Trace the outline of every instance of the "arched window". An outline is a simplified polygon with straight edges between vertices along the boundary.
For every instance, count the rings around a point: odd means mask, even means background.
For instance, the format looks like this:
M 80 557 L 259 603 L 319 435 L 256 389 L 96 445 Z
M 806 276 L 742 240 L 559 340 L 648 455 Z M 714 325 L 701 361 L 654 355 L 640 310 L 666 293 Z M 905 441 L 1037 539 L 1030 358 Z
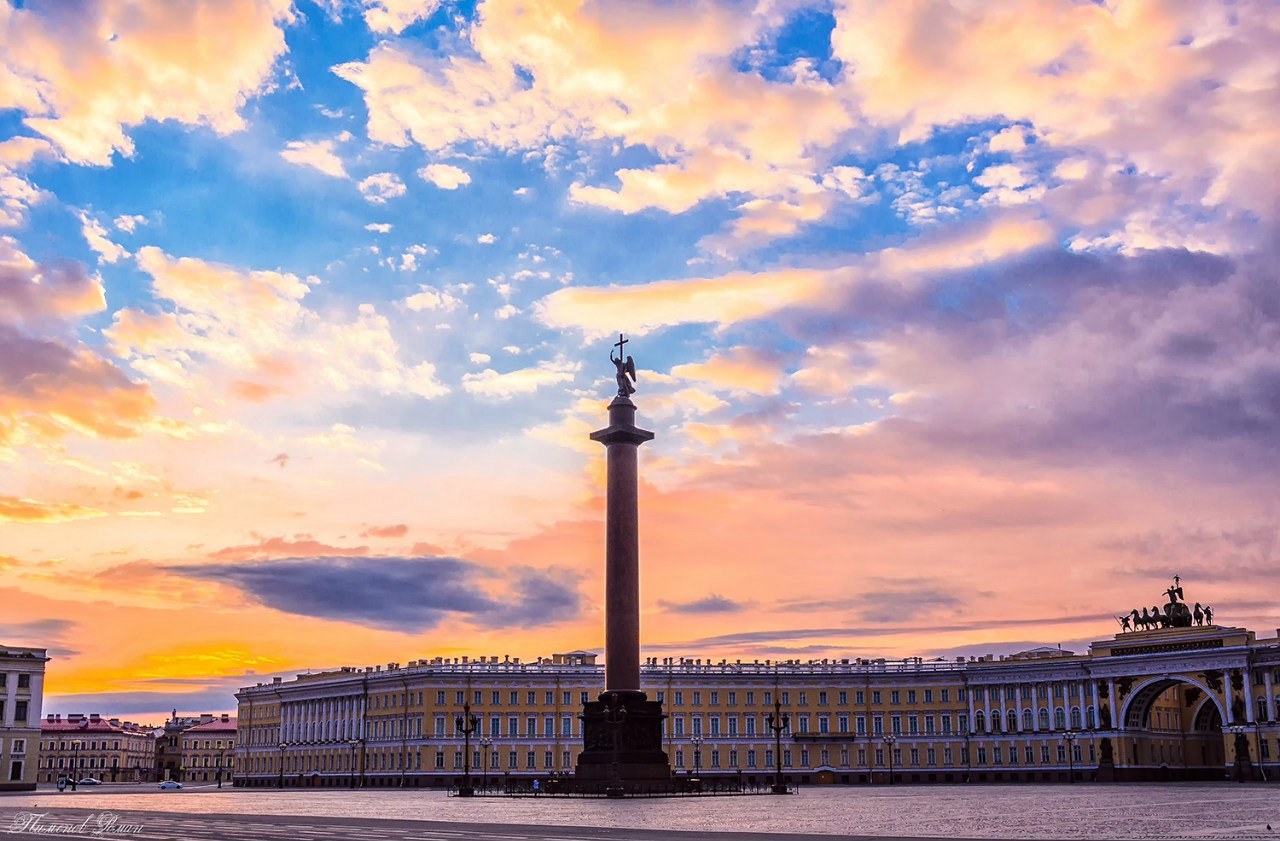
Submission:
M 1066 716 L 1063 708 L 1059 707 L 1055 709 L 1054 716 L 1055 728 L 1059 730 L 1066 729 Z
M 985 713 L 979 709 L 974 715 L 974 727 L 977 732 L 981 732 L 985 731 Z
M 1081 729 L 1082 726 L 1080 710 L 1078 707 L 1073 707 L 1070 714 L 1071 722 L 1071 727 L 1074 729 Z
M 1007 732 L 1012 733 L 1018 731 L 1018 718 L 1016 710 L 1008 710 L 1006 715 L 1007 721 Z
M 1034 717 L 1031 710 L 1028 709 L 1023 711 L 1022 715 L 1023 731 L 1030 731 L 1034 729 Z
M 1256 717 L 1258 721 L 1268 721 L 1266 698 L 1261 696 L 1257 697 L 1257 712 Z
M 1039 713 L 1039 729 L 1044 730 L 1050 729 L 1050 718 L 1048 708 L 1040 708 Z
M 1098 722 L 1095 713 L 1095 708 L 1092 706 L 1088 706 L 1086 713 L 1086 726 L 1091 728 L 1098 727 Z

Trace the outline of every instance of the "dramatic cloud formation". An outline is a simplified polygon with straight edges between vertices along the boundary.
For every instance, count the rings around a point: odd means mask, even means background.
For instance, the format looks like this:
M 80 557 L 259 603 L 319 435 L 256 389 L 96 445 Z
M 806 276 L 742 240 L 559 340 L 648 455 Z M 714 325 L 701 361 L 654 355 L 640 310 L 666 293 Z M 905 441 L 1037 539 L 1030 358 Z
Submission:
M 1280 190 L 1280 18 L 1267 0 L 1156 2 L 905 0 L 592 0 L 450 3 L 433 0 L 86 0 L 0 5 L 0 104 L 10 116 L 0 140 L 0 521 L 6 628 L 55 643 L 49 697 L 102 699 L 144 711 L 229 709 L 236 682 L 304 668 L 484 652 L 529 657 L 600 646 L 605 454 L 588 434 L 606 423 L 620 332 L 637 367 L 639 422 L 657 435 L 640 453 L 644 642 L 652 650 L 719 658 L 946 655 L 1091 640 L 1112 632 L 1115 612 L 1154 599 L 1174 572 L 1227 622 L 1266 632 L 1280 617 L 1257 593 L 1274 577 L 1280 412 Z M 95 631 L 68 646 L 67 616 Z

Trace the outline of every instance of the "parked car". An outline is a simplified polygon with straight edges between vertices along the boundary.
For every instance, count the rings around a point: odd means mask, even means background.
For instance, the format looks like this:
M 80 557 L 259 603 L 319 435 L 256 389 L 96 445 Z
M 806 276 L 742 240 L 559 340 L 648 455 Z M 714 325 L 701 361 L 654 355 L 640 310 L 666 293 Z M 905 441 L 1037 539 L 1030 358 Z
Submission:
M 159 783 L 158 787 L 163 790 L 172 789 L 179 789 L 183 788 L 182 784 L 179 782 L 171 780 L 167 780 Z
M 89 786 L 94 785 L 103 785 L 102 781 L 98 779 L 90 777 L 81 778 L 77 783 L 79 785 L 85 785 Z

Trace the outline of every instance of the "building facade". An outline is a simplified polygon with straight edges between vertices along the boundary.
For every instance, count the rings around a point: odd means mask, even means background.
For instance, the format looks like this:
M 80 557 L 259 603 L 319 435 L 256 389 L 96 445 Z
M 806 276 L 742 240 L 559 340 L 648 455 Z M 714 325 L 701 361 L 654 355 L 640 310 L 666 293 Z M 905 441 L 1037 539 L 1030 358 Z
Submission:
M 41 725 L 41 732 L 38 780 L 43 783 L 56 782 L 62 778 L 80 779 L 90 777 L 106 782 L 143 782 L 156 780 L 156 742 L 155 728 L 94 714 L 47 715 Z
M 181 733 L 182 751 L 182 779 L 193 782 L 212 782 L 220 784 L 225 780 L 231 782 L 234 778 L 234 755 L 236 744 L 237 718 L 223 713 L 187 729 Z
M 46 655 L 46 649 L 0 646 L 0 790 L 30 790 L 35 788 L 37 777 L 37 766 L 45 666 L 49 659 Z
M 920 782 L 1267 778 L 1280 777 L 1280 641 L 1237 628 L 1200 626 L 1122 633 L 1093 645 L 1086 654 L 1043 648 L 1003 658 L 730 662 L 688 658 L 649 659 L 642 668 L 643 691 L 664 702 L 664 746 L 675 774 L 734 775 L 746 782 L 767 782 L 780 762 L 786 781 L 813 784 Z M 240 690 L 236 782 L 256 786 L 446 786 L 459 784 L 467 765 L 476 785 L 572 773 L 582 741 L 580 711 L 603 690 L 603 669 L 589 653 L 577 652 L 525 663 L 513 658 L 434 659 L 308 674 Z M 465 714 L 479 719 L 475 734 L 464 736 L 455 723 Z M 775 735 L 768 716 L 788 725 Z

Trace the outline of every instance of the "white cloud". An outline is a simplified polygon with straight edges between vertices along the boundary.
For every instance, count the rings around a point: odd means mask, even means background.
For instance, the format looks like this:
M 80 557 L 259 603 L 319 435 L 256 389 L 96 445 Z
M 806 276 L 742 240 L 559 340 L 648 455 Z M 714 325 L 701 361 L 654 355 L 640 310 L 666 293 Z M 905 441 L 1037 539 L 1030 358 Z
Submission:
M 463 305 L 462 301 L 446 292 L 427 285 L 420 285 L 420 291 L 404 299 L 403 304 L 413 311 L 418 312 L 428 310 L 435 310 L 447 312 L 456 310 Z
M 425 180 L 434 184 L 441 189 L 454 190 L 471 182 L 470 174 L 460 168 L 446 164 L 431 164 L 418 170 L 418 175 Z
M 137 265 L 152 277 L 152 295 L 167 308 L 153 312 L 127 308 L 117 311 L 111 327 L 103 331 L 115 352 L 151 379 L 164 381 L 195 394 L 221 390 L 238 399 L 267 399 L 278 394 L 309 394 L 319 397 L 367 390 L 385 394 L 408 392 L 429 398 L 448 391 L 435 380 L 435 368 L 424 361 L 410 366 L 402 361 L 390 323 L 372 304 L 360 304 L 353 317 L 344 319 L 334 312 L 318 313 L 303 303 L 315 278 L 304 279 L 281 271 L 243 269 L 193 258 L 175 258 L 150 245 L 138 250 Z
M 90 248 L 99 254 L 101 262 L 114 263 L 130 255 L 130 251 L 108 239 L 106 230 L 100 222 L 85 212 L 81 211 L 77 213 L 82 225 L 82 233 Z
M 334 153 L 335 141 L 330 139 L 317 141 L 292 141 L 286 144 L 286 148 L 280 154 L 282 158 L 291 163 L 302 166 L 309 166 L 331 177 L 348 178 L 343 161 Z
M 370 231 L 380 233 L 388 233 L 393 229 L 393 225 L 389 223 L 369 223 L 364 226 L 364 229 Z
M 988 143 L 988 151 L 992 153 L 998 153 L 1002 152 L 1015 153 L 1024 149 L 1027 145 L 1026 130 L 1021 126 L 1014 125 L 1006 128 L 995 134 Z
M 135 232 L 138 226 L 147 224 L 147 218 L 141 215 L 121 215 L 116 217 L 113 221 L 114 226 L 119 230 L 131 234 Z
M 835 166 L 822 176 L 821 183 L 825 188 L 840 192 L 853 199 L 862 199 L 874 192 L 873 179 L 860 168 L 853 166 Z
M 535 367 L 521 369 L 501 374 L 490 368 L 478 373 L 463 374 L 463 387 L 468 393 L 505 400 L 517 395 L 530 394 L 545 386 L 572 381 L 581 367 L 581 363 L 569 363 L 562 359 L 541 363 Z
M 430 18 L 442 4 L 442 0 L 365 0 L 364 18 L 367 26 L 375 33 L 397 35 L 410 25 L 418 21 Z
M 487 233 L 477 236 L 476 242 L 480 244 L 493 244 L 496 240 L 496 236 L 491 233 Z
M 383 172 L 371 175 L 359 182 L 358 187 L 363 196 L 370 202 L 376 204 L 385 204 L 389 199 L 403 196 L 407 191 L 403 182 L 395 173 Z
M 522 310 L 511 304 L 507 304 L 494 311 L 494 316 L 500 320 L 506 320 L 520 313 Z
M 489 354 L 476 352 L 471 352 L 468 359 L 474 364 L 486 364 L 491 361 L 491 357 Z
M 222 135 L 244 128 L 240 106 L 271 86 L 277 61 L 287 50 L 283 29 L 296 15 L 290 0 L 192 0 L 186 4 L 104 1 L 100 2 L 31 4 L 19 9 L 8 3 L 0 4 L 0 31 L 6 48 L 0 56 L 0 99 L 6 107 L 24 110 L 26 125 L 48 138 L 74 163 L 108 165 L 114 152 L 130 156 L 135 148 L 125 130 L 147 121 L 172 120 L 182 124 L 207 126 Z

